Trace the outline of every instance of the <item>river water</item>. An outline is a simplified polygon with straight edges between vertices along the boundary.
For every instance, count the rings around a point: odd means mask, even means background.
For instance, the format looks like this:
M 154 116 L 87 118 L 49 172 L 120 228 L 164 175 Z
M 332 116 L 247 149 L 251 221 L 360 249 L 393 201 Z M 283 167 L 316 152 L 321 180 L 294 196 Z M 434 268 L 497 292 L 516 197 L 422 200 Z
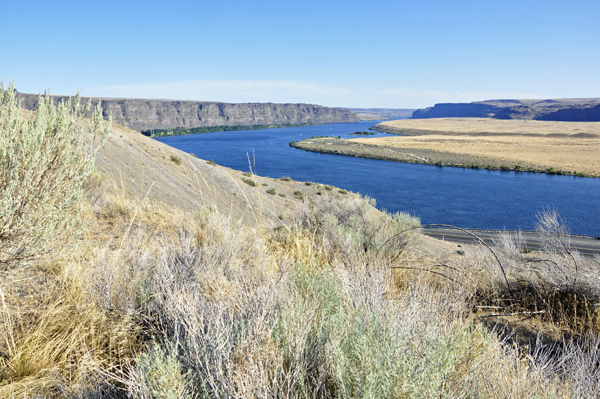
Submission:
M 352 123 L 233 132 L 221 132 L 158 138 L 159 141 L 207 160 L 213 159 L 217 164 L 244 171 L 249 171 L 249 159 L 256 174 L 275 178 L 287 176 L 300 181 L 311 181 L 335 186 L 375 198 L 378 208 L 391 212 L 404 211 L 421 218 L 422 223 L 442 223 L 468 228 L 534 230 L 536 221 L 536 215 L 549 207 L 556 208 L 572 233 L 600 237 L 600 179 L 527 173 L 479 170 L 400 163 L 309 152 L 289 147 L 288 143 L 313 136 L 325 135 L 352 138 L 349 133 L 366 130 L 378 122 Z M 379 132 L 376 137 L 387 136 Z

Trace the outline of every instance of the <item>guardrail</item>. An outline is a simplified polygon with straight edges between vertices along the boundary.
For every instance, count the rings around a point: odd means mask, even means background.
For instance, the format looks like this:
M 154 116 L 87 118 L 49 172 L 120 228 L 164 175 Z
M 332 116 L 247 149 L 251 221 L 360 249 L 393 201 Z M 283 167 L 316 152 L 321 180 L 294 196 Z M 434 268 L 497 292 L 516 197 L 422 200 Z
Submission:
M 478 232 L 495 233 L 504 231 L 511 232 L 519 232 L 530 234 L 539 234 L 541 231 L 519 230 L 501 230 L 479 229 L 475 229 L 465 228 L 463 229 L 472 232 Z M 585 239 L 600 240 L 600 236 L 598 237 L 574 234 L 570 234 L 571 237 L 581 238 Z M 424 230 L 446 230 L 451 231 L 453 230 L 460 231 L 460 229 L 454 228 L 443 228 L 429 227 L 425 227 Z

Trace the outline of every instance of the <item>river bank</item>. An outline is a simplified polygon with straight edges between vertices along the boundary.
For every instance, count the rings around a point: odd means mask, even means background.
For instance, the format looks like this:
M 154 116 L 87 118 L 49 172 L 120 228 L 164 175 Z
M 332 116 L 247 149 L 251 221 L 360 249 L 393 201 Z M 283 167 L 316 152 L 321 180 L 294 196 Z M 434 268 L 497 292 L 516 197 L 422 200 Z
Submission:
M 443 154 L 442 159 L 433 161 L 445 163 L 449 166 L 480 165 L 485 168 L 549 173 L 581 176 L 600 177 L 600 122 L 560 122 L 525 120 L 499 120 L 488 118 L 437 118 L 433 119 L 400 120 L 385 122 L 376 125 L 371 129 L 401 136 L 352 141 L 389 148 L 397 148 L 410 152 L 422 150 L 432 150 Z M 482 162 L 472 162 L 479 157 Z
M 535 230 L 536 213 L 550 206 L 559 211 L 573 233 L 594 236 L 599 236 L 600 216 L 589 210 L 596 209 L 600 199 L 600 179 L 595 179 L 534 173 L 503 172 L 499 170 L 481 170 L 450 167 L 433 167 L 416 163 L 390 162 L 347 156 L 331 156 L 290 147 L 288 143 L 314 136 L 340 136 L 342 140 L 354 138 L 350 133 L 366 130 L 374 124 L 370 122 L 359 122 L 352 124 L 338 124 L 279 129 L 269 129 L 246 132 L 226 132 L 158 138 L 158 140 L 204 159 L 213 159 L 216 163 L 236 170 L 249 171 L 250 162 L 254 173 L 276 179 L 286 175 L 297 181 L 307 181 L 339 187 L 350 192 L 358 192 L 376 199 L 378 208 L 393 212 L 405 211 L 421 218 L 422 223 L 444 223 L 467 228 Z M 397 137 L 382 133 L 375 137 Z M 212 180 L 209 174 L 205 179 Z
M 342 140 L 335 138 L 314 138 L 290 143 L 291 147 L 313 152 L 381 160 L 429 165 L 476 169 L 498 170 L 566 175 L 573 175 L 583 177 L 598 177 L 600 175 L 571 170 L 556 169 L 545 165 L 527 161 L 515 163 L 512 158 L 488 157 L 479 155 L 442 151 L 436 149 L 378 145 L 366 143 L 377 139 L 364 139 Z M 389 137 L 381 140 L 395 140 Z

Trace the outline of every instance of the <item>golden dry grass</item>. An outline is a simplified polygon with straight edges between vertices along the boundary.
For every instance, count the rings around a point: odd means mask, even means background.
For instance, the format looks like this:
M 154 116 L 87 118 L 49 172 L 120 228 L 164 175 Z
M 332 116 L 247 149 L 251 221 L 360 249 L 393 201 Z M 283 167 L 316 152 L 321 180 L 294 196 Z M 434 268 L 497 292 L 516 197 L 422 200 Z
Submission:
M 378 129 L 392 133 L 398 133 L 412 129 L 420 131 L 413 134 L 428 134 L 461 135 L 481 135 L 498 134 L 514 136 L 527 135 L 538 135 L 542 136 L 553 135 L 560 135 L 569 136 L 577 134 L 592 134 L 600 138 L 600 122 L 562 122 L 527 120 L 505 120 L 486 118 L 433 118 L 431 119 L 408 119 L 383 122 L 377 125 Z
M 402 137 L 361 138 L 350 141 L 386 147 L 410 149 L 425 149 L 448 153 L 509 161 L 515 164 L 532 164 L 541 169 L 553 168 L 559 170 L 575 171 L 594 176 L 600 176 L 600 123 L 527 121 L 515 120 L 499 120 L 479 118 L 442 118 L 438 119 L 389 121 L 376 125 L 381 130 L 396 134 L 408 134 Z

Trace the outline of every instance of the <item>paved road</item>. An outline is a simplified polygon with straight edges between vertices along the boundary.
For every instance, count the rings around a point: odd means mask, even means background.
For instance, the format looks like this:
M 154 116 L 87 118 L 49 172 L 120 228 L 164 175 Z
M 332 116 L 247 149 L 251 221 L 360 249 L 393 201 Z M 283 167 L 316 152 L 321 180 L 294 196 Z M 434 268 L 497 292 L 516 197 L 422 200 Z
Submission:
M 426 228 L 422 232 L 431 237 L 439 239 L 458 243 L 473 244 L 479 242 L 474 237 L 460 230 L 433 228 Z M 587 238 L 576 236 L 571 237 L 571 248 L 576 250 L 586 256 L 592 256 L 596 254 L 600 254 L 600 240 L 592 238 Z M 535 251 L 541 250 L 541 241 L 539 235 L 533 232 L 522 232 L 527 246 Z M 496 231 L 491 231 L 469 230 L 490 245 L 493 243 L 492 238 L 496 235 Z

